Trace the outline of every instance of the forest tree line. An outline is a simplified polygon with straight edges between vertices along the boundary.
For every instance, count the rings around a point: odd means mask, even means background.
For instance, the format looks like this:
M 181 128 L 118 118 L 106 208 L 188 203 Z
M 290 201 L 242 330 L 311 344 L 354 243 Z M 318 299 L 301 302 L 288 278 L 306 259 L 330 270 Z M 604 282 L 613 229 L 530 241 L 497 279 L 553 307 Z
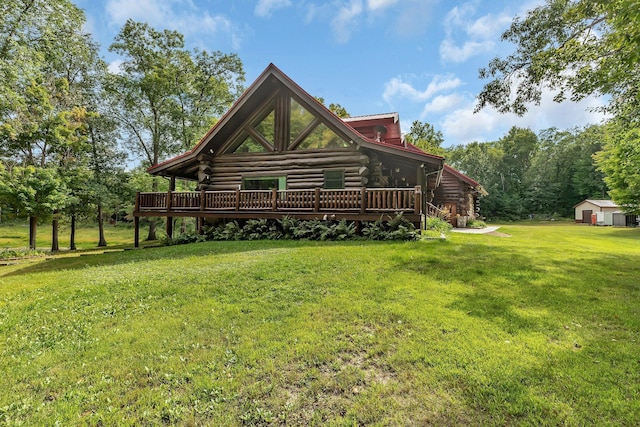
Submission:
M 0 153 L 0 219 L 30 218 L 30 246 L 34 248 L 37 225 L 50 222 L 54 235 L 52 250 L 58 250 L 57 231 L 60 219 L 70 223 L 72 248 L 75 223 L 86 218 L 99 224 L 99 245 L 105 245 L 104 221 L 121 219 L 131 209 L 136 191 L 163 191 L 167 182 L 144 173 L 147 167 L 190 149 L 244 91 L 244 66 L 236 54 L 186 48 L 183 35 L 176 31 L 155 29 L 143 22 L 127 21 L 108 48 L 123 58 L 117 70 L 111 70 L 99 54 L 99 45 L 84 31 L 85 13 L 68 0 L 0 0 Z M 609 123 L 580 129 L 549 129 L 536 134 L 528 129 L 513 128 L 499 140 L 444 148 L 442 134 L 429 123 L 414 122 L 406 138 L 429 152 L 446 156 L 447 162 L 482 184 L 490 194 L 481 201 L 481 214 L 491 220 L 525 218 L 531 215 L 570 216 L 573 205 L 585 198 L 613 198 L 630 211 L 638 214 L 640 189 L 640 147 L 637 127 L 640 98 L 638 89 L 639 21 L 632 1 L 548 0 L 547 4 L 528 13 L 525 19 L 516 20 L 503 37 L 516 45 L 518 50 L 512 57 L 494 61 L 480 73 L 482 78 L 494 78 L 479 96 L 479 109 L 488 106 L 524 115 L 527 103 L 536 102 L 536 89 L 546 82 L 573 92 L 576 99 L 591 93 L 612 95 Z M 576 79 L 562 71 L 582 62 L 589 62 L 593 74 Z M 556 71 L 559 76 L 534 74 L 514 67 L 537 62 L 540 69 Z M 586 32 L 595 21 L 601 38 L 581 38 L 581 46 L 566 45 Z M 572 57 L 561 50 L 555 51 L 557 62 L 547 67 L 550 55 L 537 55 L 558 47 L 571 46 Z M 508 80 L 520 72 L 530 77 L 520 81 L 516 98 L 508 96 L 514 85 Z M 343 107 L 330 105 L 341 118 L 347 114 Z M 155 239 L 155 226 L 151 220 L 148 239 Z

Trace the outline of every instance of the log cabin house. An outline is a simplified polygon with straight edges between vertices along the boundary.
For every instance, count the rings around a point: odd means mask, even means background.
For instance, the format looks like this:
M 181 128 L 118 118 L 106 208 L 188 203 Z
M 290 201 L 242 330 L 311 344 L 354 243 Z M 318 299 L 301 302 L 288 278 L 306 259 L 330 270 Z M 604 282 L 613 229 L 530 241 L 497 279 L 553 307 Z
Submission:
M 478 196 L 484 191 L 479 184 L 446 165 L 443 157 L 429 154 L 406 142 L 401 134 L 398 113 L 393 113 L 340 119 L 271 63 L 265 70 L 192 150 L 148 169 L 149 173 L 170 178 L 170 192 L 137 194 L 134 207 L 135 245 L 139 242 L 139 217 L 167 216 L 167 235 L 172 236 L 172 217 L 188 216 L 198 218 L 199 228 L 209 218 L 231 218 L 235 219 L 296 217 L 302 219 L 345 219 L 359 221 L 385 219 L 401 213 L 412 222 L 420 224 L 422 216 L 438 214 L 439 208 L 433 203 L 456 207 L 455 211 L 473 213 Z M 197 192 L 174 192 L 176 178 L 197 182 Z

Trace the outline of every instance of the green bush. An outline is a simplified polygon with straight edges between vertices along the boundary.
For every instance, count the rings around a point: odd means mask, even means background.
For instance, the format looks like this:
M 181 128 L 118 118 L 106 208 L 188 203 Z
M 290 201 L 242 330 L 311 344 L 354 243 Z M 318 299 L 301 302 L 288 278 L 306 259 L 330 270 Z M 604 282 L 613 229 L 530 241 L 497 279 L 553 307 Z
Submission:
M 440 233 L 447 233 L 453 228 L 451 224 L 443 219 L 438 217 L 427 217 L 425 221 L 425 229 L 434 231 Z
M 22 250 L 18 249 L 2 249 L 0 252 L 0 259 L 20 258 L 29 257 L 42 257 L 46 255 L 41 251 L 29 249 Z
M 244 221 L 233 220 L 216 224 L 206 228 L 203 235 L 191 234 L 180 235 L 171 239 L 165 239 L 163 244 L 172 245 L 207 240 L 276 240 L 280 239 L 293 240 L 334 240 L 338 241 L 353 239 L 384 240 L 417 240 L 420 236 L 419 230 L 401 214 L 384 221 L 382 217 L 380 220 L 363 223 L 361 235 L 358 235 L 355 222 L 343 219 L 339 221 L 329 220 L 300 220 L 289 217 L 275 220 L 265 219 L 251 219 Z
M 485 228 L 488 226 L 487 225 L 484 221 L 475 219 L 469 219 L 467 222 L 467 227 L 470 228 Z

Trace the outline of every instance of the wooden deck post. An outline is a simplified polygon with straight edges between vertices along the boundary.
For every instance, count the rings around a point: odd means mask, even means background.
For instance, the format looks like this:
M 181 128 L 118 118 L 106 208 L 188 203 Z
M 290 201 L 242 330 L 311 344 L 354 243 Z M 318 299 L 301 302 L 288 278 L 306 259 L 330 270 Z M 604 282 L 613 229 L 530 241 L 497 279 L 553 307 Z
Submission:
M 360 213 L 365 215 L 367 207 L 366 193 L 366 189 L 367 188 L 363 187 L 361 189 L 361 208 Z
M 241 190 L 237 189 L 235 191 L 236 200 L 235 198 L 235 210 L 236 212 L 239 211 L 240 205 L 240 191 Z
M 315 187 L 314 198 L 314 212 L 319 212 L 320 208 L 320 193 L 321 191 L 319 187 L 317 187 L 316 189 Z
M 139 216 L 134 216 L 134 247 L 137 248 L 139 247 Z
M 414 211 L 417 215 L 421 214 L 422 210 L 422 196 L 421 187 L 419 186 L 415 186 L 414 190 L 415 192 Z
M 135 200 L 134 205 L 134 214 L 135 214 L 139 211 L 140 205 L 140 192 L 136 192 Z
M 276 212 L 275 211 L 277 210 L 277 206 L 278 190 L 276 189 L 272 189 L 272 211 Z
M 166 227 L 166 234 L 168 238 L 172 238 L 173 230 L 173 217 L 169 216 L 167 216 Z M 172 206 L 172 192 L 170 189 L 167 193 L 167 203 L 166 201 L 167 213 L 171 212 Z

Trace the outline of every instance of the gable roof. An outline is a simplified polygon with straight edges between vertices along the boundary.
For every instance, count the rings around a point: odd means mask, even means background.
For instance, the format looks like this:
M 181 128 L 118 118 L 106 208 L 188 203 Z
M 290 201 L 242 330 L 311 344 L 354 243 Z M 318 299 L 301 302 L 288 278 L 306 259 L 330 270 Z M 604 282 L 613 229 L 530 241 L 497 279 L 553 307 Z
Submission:
M 466 175 L 450 166 L 445 164 L 444 168 L 444 172 L 449 173 L 453 175 L 460 180 L 468 184 L 482 195 L 487 197 L 488 193 L 484 187 L 479 183 Z
M 579 203 L 574 206 L 574 208 L 578 206 L 583 203 L 587 202 L 601 208 L 617 208 L 619 207 L 614 201 L 610 200 L 588 199 L 585 199 Z
M 278 90 L 285 89 L 303 101 L 310 108 L 312 113 L 331 126 L 333 130 L 348 141 L 358 146 L 419 162 L 433 164 L 439 167 L 445 162 L 443 157 L 426 153 L 411 144 L 395 144 L 378 141 L 357 131 L 351 124 L 355 124 L 353 120 L 342 120 L 299 86 L 273 64 L 269 65 L 210 130 L 203 137 L 193 149 L 183 154 L 163 162 L 148 169 L 149 173 L 160 175 L 174 175 L 182 177 L 195 179 L 199 162 L 198 156 L 214 153 L 216 148 L 225 143 L 258 107 L 262 105 Z M 389 115 L 377 115 L 368 117 L 383 118 Z M 394 117 L 397 123 L 397 112 Z

